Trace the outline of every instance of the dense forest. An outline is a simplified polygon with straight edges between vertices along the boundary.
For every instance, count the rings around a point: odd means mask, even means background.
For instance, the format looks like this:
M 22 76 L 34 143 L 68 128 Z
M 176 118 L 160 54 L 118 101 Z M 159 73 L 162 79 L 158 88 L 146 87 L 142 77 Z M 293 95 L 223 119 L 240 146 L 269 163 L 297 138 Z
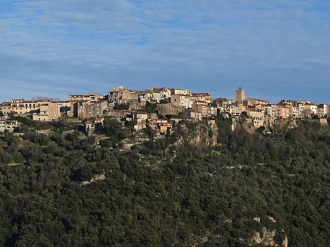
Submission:
M 241 128 L 232 133 L 230 119 L 217 119 L 218 133 L 209 133 L 218 135 L 218 144 L 214 146 L 193 146 L 185 139 L 196 126 L 186 123 L 187 132 L 183 132 L 180 125 L 167 137 L 156 141 L 150 134 L 150 139 L 125 150 L 120 142 L 128 136 L 110 120 L 106 133 L 109 138 L 97 143 L 94 137 L 84 138 L 78 130 L 66 134 L 58 129 L 47 135 L 36 131 L 36 126 L 27 125 L 22 121 L 24 136 L 20 137 L 12 133 L 2 133 L 0 142 L 0 246 L 30 247 L 35 246 L 167 246 L 198 246 L 202 247 L 221 246 L 260 246 L 251 241 L 256 232 L 262 233 L 264 228 L 270 231 L 276 230 L 275 242 L 280 246 L 287 236 L 289 246 L 310 247 L 330 246 L 330 139 L 329 128 L 310 121 L 299 121 L 296 128 L 266 134 L 261 131 L 250 135 Z

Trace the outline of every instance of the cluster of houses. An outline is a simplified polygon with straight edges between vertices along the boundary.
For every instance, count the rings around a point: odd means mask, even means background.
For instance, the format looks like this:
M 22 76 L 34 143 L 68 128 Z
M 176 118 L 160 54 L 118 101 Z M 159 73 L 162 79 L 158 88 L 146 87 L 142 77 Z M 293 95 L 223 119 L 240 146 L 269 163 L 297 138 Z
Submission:
M 290 119 L 309 118 L 314 116 L 323 117 L 327 117 L 330 113 L 330 106 L 326 104 L 321 104 L 317 105 L 313 102 L 303 101 L 283 100 L 277 104 L 272 104 L 268 101 L 252 98 L 245 98 L 245 91 L 240 88 L 236 91 L 236 99 L 234 100 L 223 98 L 212 100 L 208 93 L 194 93 L 187 89 L 154 88 L 141 91 L 128 89 L 122 86 L 120 86 L 111 90 L 106 96 L 98 93 L 92 93 L 85 95 L 70 95 L 68 101 L 37 100 L 14 99 L 9 102 L 4 102 L 0 104 L 0 113 L 4 116 L 15 114 L 23 116 L 30 115 L 34 121 L 58 121 L 63 117 L 78 118 L 84 120 L 86 127 L 86 133 L 93 133 L 96 126 L 102 125 L 103 117 L 109 115 L 118 116 L 126 123 L 131 122 L 135 130 L 141 130 L 148 126 L 162 133 L 172 129 L 173 122 L 185 119 L 192 121 L 199 121 L 204 118 L 216 116 L 221 114 L 226 117 L 238 117 L 243 115 L 251 119 L 255 128 L 257 128 L 273 122 L 277 119 Z M 15 121 L 11 121 L 5 117 L 0 118 L 0 132 L 5 130 L 12 131 L 19 124 Z M 149 103 L 157 104 L 158 114 L 143 111 Z M 114 109 L 119 106 L 126 106 L 120 115 Z
M 326 104 L 321 104 L 317 105 L 313 102 L 307 101 L 281 100 L 278 104 L 271 104 L 270 102 L 263 100 L 251 98 L 245 98 L 245 91 L 240 88 L 236 92 L 236 99 L 235 103 L 229 104 L 227 100 L 219 100 L 218 98 L 217 106 L 220 112 L 225 112 L 229 113 L 233 116 L 238 116 L 242 114 L 245 114 L 253 120 L 254 127 L 258 128 L 267 124 L 272 124 L 275 120 L 280 119 L 299 119 L 316 117 L 319 118 L 326 118 L 330 113 L 330 105 Z

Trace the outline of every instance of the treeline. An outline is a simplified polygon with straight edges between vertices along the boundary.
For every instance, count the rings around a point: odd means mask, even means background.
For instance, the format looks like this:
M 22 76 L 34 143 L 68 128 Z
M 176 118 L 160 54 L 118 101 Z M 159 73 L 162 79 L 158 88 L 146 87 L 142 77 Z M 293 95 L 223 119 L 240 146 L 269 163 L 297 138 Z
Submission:
M 22 140 L 9 133 L 3 134 L 0 140 L 0 246 L 168 246 L 192 246 L 198 243 L 201 247 L 220 246 L 250 246 L 250 240 L 255 232 L 262 232 L 263 227 L 277 232 L 274 240 L 279 244 L 288 236 L 290 246 L 330 246 L 330 131 L 314 123 L 300 122 L 298 128 L 280 133 L 264 134 L 258 133 L 251 135 L 240 129 L 232 134 L 230 120 L 218 119 L 218 145 L 214 147 L 192 147 L 177 130 L 173 135 L 157 141 L 150 140 L 124 151 L 119 143 L 125 136 L 116 123 L 108 119 L 106 132 L 110 138 L 97 145 L 94 137 L 82 138 L 78 130 L 66 135 L 58 134 L 44 135 L 27 128 Z M 105 179 L 82 186 L 82 181 L 89 181 L 99 174 L 105 174 Z M 260 217 L 260 223 L 254 219 Z M 201 242 L 206 236 L 207 242 Z

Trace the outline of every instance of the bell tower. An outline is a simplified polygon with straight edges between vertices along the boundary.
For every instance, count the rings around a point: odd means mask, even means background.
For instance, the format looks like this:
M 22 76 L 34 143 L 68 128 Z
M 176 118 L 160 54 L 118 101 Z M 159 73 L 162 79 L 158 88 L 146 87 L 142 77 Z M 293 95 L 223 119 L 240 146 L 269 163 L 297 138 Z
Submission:
M 238 90 L 236 90 L 236 102 L 239 104 L 243 104 L 243 102 L 245 99 L 245 90 L 243 90 L 240 86 Z

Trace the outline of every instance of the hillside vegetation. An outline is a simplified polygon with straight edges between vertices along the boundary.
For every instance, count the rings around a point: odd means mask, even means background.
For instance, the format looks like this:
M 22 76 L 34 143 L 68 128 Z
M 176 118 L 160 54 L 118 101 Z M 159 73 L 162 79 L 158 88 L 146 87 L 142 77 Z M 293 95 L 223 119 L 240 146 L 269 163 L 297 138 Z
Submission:
M 221 246 L 262 246 L 265 242 L 256 242 L 256 232 L 262 237 L 264 229 L 277 232 L 271 244 L 281 246 L 287 236 L 289 246 L 323 247 L 330 246 L 330 142 L 329 129 L 322 129 L 319 124 L 308 122 L 298 122 L 298 128 L 277 133 L 267 134 L 257 133 L 252 135 L 239 128 L 232 134 L 230 120 L 217 119 L 218 133 L 209 132 L 209 136 L 217 134 L 217 145 L 211 147 L 189 142 L 189 136 L 197 129 L 195 124 L 187 124 L 185 131 L 179 126 L 170 137 L 155 141 L 151 139 L 128 150 L 121 150 L 121 145 L 102 146 L 95 144 L 95 138 L 81 138 L 77 130 L 68 135 L 54 134 L 46 135 L 27 128 L 23 139 L 5 132 L 0 139 L 0 246 L 133 246 L 176 246 L 198 246 L 202 247 Z M 108 137 L 113 142 L 121 139 L 112 137 Z

